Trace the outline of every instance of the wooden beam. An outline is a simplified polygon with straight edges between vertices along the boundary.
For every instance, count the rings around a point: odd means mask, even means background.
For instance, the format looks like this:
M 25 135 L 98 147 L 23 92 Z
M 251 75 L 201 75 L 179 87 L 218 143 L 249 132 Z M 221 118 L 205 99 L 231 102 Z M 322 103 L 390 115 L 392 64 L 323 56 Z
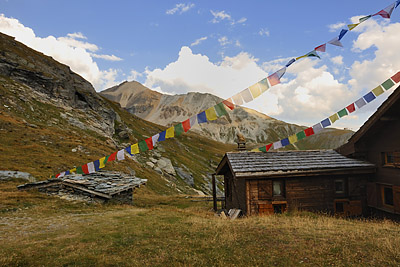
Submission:
M 216 176 L 215 178 L 216 174 L 214 172 L 212 175 L 212 185 L 213 201 L 213 205 L 214 211 L 217 211 L 217 205 L 216 188 Z

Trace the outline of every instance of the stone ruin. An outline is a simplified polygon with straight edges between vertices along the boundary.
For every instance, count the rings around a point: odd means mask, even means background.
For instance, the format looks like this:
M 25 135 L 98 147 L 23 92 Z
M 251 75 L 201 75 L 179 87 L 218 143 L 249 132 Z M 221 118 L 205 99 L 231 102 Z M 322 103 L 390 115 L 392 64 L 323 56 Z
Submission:
M 46 193 L 50 195 L 57 195 L 64 199 L 90 202 L 105 203 L 109 202 L 125 204 L 133 204 L 133 191 L 146 183 L 148 179 L 142 179 L 117 172 L 105 171 L 100 171 L 92 174 L 82 175 L 70 175 L 60 178 L 55 178 L 43 181 L 33 183 L 29 183 L 18 186 L 18 190 L 25 190 L 36 189 L 40 192 Z

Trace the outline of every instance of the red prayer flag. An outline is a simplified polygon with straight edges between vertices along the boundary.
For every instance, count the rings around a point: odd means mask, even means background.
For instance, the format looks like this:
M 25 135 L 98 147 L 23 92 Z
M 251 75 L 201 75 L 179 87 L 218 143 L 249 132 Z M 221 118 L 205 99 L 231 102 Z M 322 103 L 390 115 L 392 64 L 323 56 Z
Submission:
M 223 101 L 223 102 L 229 109 L 233 110 L 234 108 L 234 104 L 232 103 L 232 99 L 230 98 Z
M 108 157 L 107 162 L 114 161 L 115 161 L 117 153 L 117 151 L 113 153 Z
M 315 51 L 326 52 L 326 43 L 324 44 L 319 46 L 314 49 Z
M 400 81 L 400 71 L 393 76 L 391 78 L 395 83 L 399 83 Z
M 351 113 L 355 111 L 355 106 L 354 103 L 351 104 L 345 108 L 347 109 L 349 113 Z
M 390 18 L 390 14 L 384 10 L 382 10 L 377 13 L 372 16 L 374 16 L 379 15 L 383 17 L 381 18 Z
M 151 137 L 150 137 L 145 140 L 145 141 L 147 145 L 149 150 L 152 150 L 153 148 L 153 141 Z
M 57 178 L 62 174 L 60 173 L 54 176 L 56 177 Z
M 267 77 L 268 81 L 269 80 L 271 86 L 273 86 L 280 83 L 280 81 L 279 77 L 277 73 L 275 73 Z
M 314 131 L 312 127 L 308 128 L 304 130 L 306 136 L 309 136 L 314 135 Z
M 82 170 L 85 174 L 89 174 L 88 165 L 86 164 L 82 166 Z
M 182 122 L 182 123 L 184 131 L 185 132 L 187 132 L 191 127 L 190 123 L 190 119 L 188 119 Z
M 273 143 L 266 145 L 266 152 L 268 152 L 271 147 L 272 147 Z

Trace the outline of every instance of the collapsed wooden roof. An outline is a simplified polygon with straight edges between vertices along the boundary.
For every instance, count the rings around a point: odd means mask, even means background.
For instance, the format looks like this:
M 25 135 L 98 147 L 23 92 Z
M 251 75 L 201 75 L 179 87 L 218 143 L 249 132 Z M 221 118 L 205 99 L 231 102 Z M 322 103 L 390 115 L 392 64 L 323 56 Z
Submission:
M 369 173 L 374 172 L 375 165 L 364 161 L 348 158 L 333 150 L 315 150 L 311 151 L 283 151 L 262 153 L 258 152 L 231 152 L 226 154 L 216 170 L 216 174 L 222 174 L 226 172 L 228 167 L 237 178 L 268 176 L 268 177 L 283 176 L 292 176 L 319 175 L 323 173 L 338 173 L 343 172 L 350 173 L 353 171 L 358 173 L 362 171 Z

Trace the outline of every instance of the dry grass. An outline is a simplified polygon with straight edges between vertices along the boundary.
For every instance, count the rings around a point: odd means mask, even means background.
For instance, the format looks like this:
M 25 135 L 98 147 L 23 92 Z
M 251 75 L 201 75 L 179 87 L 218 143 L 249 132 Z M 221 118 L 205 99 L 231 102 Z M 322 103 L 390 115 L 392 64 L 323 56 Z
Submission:
M 395 266 L 400 264 L 400 229 L 398 224 L 388 221 L 347 220 L 309 213 L 288 214 L 276 216 L 246 218 L 232 221 L 219 219 L 211 212 L 209 203 L 193 202 L 181 196 L 160 196 L 143 191 L 135 192 L 135 206 L 119 205 L 93 205 L 67 202 L 35 192 L 18 192 L 15 188 L 17 181 L 0 183 L 0 265 L 42 265 L 49 266 L 72 265 L 98 266 L 111 265 L 135 266 L 142 265 L 185 265 L 218 266 L 227 265 L 250 266 L 264 265 L 290 266 L 304 264 L 309 266 L 322 265 L 349 266 L 347 265 Z

